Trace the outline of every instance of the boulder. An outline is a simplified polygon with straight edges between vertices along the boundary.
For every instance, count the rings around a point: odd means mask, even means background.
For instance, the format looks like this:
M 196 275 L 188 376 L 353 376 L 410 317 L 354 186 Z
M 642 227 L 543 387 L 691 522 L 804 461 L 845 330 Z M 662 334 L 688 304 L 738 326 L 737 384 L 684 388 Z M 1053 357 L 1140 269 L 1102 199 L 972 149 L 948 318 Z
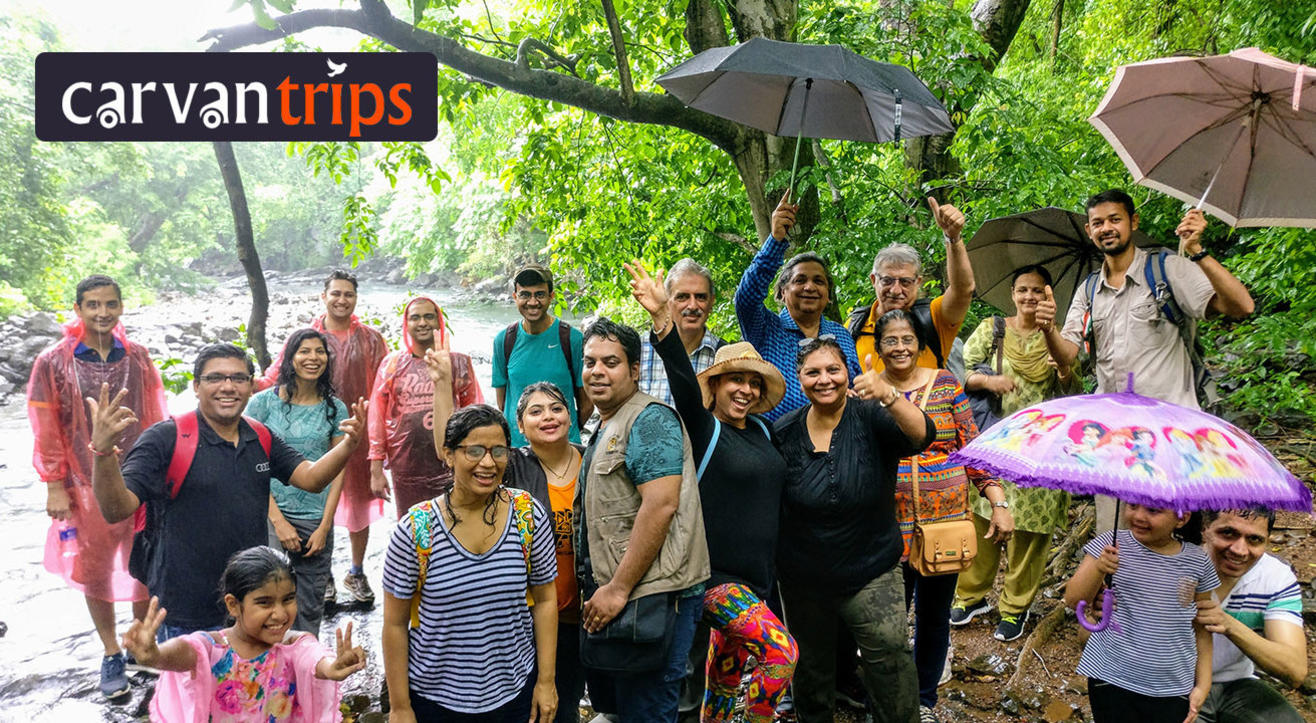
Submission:
M 52 312 L 36 312 L 24 320 L 23 324 L 24 328 L 29 335 L 37 335 L 45 337 L 60 337 L 63 332 L 62 326 Z

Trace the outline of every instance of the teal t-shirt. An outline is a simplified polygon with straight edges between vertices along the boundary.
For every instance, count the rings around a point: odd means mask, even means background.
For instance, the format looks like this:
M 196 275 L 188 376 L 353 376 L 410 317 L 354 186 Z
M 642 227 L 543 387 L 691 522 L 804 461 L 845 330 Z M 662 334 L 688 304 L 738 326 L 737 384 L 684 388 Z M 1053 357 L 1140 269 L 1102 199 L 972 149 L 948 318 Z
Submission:
M 569 440 L 574 443 L 580 442 L 575 393 L 581 382 L 578 376 L 574 378 L 562 353 L 558 328 L 561 320 L 556 318 L 552 325 L 542 333 L 536 334 L 527 333 L 523 324 L 518 330 L 513 349 L 505 364 L 503 356 L 503 346 L 507 329 L 499 330 L 493 341 L 493 363 L 492 384 L 494 388 L 504 388 L 506 392 L 503 412 L 510 428 L 512 446 L 519 447 L 529 444 L 517 428 L 516 409 L 522 390 L 531 384 L 542 381 L 552 382 L 560 388 L 567 400 L 571 423 Z M 569 333 L 572 356 L 575 361 L 575 371 L 579 374 L 583 352 L 583 335 L 574 326 Z
M 287 404 L 277 395 L 277 387 L 260 392 L 251 398 L 244 413 L 249 417 L 261 422 L 307 459 L 313 461 L 327 453 L 330 447 L 330 434 L 335 438 L 342 436 L 337 427 L 349 415 L 343 401 L 334 398 L 334 418 L 330 422 L 323 402 L 312 405 Z M 271 484 L 271 491 L 280 510 L 287 518 L 320 520 L 323 516 L 329 488 L 313 493 L 285 484 Z

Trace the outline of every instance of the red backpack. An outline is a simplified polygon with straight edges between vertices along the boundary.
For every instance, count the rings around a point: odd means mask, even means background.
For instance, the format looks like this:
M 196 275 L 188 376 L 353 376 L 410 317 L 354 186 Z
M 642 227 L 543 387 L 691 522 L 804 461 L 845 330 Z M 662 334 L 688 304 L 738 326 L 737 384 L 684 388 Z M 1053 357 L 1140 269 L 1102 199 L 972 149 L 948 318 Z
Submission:
M 139 505 L 134 515 L 134 537 L 128 565 L 129 572 L 133 577 L 149 587 L 147 580 L 150 560 L 153 548 L 157 544 L 163 511 L 162 503 L 149 501 Z M 171 501 L 178 496 L 181 486 L 193 463 L 199 444 L 199 426 L 197 411 L 192 411 L 173 417 L 176 427 L 174 444 L 169 465 L 166 472 L 165 481 Z M 272 446 L 272 434 L 265 425 L 246 416 L 242 417 L 257 434 L 260 444 L 268 459 Z

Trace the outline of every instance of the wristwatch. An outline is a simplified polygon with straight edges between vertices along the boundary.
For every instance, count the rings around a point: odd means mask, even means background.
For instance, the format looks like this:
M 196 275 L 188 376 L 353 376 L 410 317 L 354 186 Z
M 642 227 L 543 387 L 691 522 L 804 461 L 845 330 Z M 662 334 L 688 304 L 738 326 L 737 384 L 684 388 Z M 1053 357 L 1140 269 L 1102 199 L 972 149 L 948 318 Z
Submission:
M 997 508 L 1008 509 L 1010 505 L 1008 501 L 1003 500 L 998 502 L 992 503 L 992 507 Z
M 1202 260 L 1208 256 L 1209 252 L 1205 249 L 1204 249 L 1199 252 L 1188 257 L 1189 260 L 1193 262 L 1198 262 Z

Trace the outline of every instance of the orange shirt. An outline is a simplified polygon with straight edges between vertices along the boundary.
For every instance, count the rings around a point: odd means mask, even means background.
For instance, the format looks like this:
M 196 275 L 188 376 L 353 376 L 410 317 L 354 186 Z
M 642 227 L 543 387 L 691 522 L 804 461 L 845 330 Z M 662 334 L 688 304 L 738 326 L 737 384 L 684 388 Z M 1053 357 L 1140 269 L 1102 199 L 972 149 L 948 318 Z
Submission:
M 577 482 L 575 478 L 563 486 L 548 485 L 552 517 L 554 524 L 558 575 L 555 582 L 559 609 L 559 622 L 568 623 L 578 623 L 580 605 L 579 592 L 577 584 L 574 563 L 573 530 L 573 503 Z
M 884 366 L 877 352 L 874 333 L 875 321 L 878 316 L 878 302 L 875 301 L 859 337 L 855 343 L 859 361 L 862 369 L 866 372 L 872 369 L 882 371 Z M 939 337 L 943 358 L 948 356 L 959 329 L 958 325 L 952 326 L 947 322 L 942 314 L 944 295 L 934 298 L 930 303 L 930 310 L 934 326 Z M 931 369 L 938 369 L 936 357 L 929 348 L 924 348 L 917 361 L 918 366 Z M 872 362 L 871 368 L 866 359 L 870 354 Z

